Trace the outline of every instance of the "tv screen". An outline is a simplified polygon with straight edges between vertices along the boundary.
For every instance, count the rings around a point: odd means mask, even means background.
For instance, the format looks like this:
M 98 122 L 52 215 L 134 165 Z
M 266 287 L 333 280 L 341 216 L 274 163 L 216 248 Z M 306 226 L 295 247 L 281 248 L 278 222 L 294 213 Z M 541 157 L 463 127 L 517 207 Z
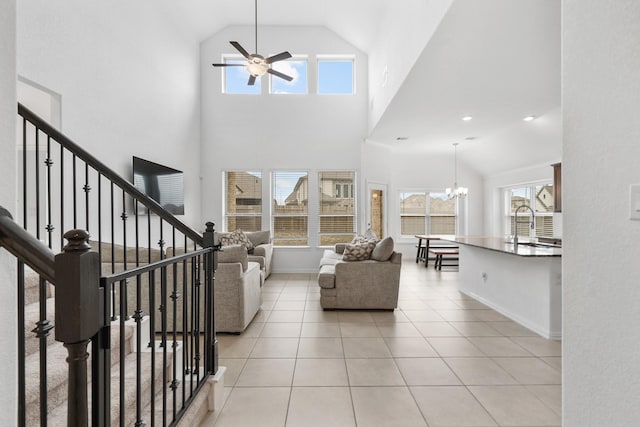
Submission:
M 133 181 L 136 188 L 153 199 L 169 212 L 175 215 L 184 215 L 184 172 L 133 156 Z

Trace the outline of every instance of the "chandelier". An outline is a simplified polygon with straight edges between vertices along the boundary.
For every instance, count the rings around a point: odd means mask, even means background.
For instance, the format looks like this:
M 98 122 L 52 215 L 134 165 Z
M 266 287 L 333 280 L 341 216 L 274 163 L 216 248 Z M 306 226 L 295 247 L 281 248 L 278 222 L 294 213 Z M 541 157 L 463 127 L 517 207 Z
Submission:
M 454 183 L 453 188 L 447 188 L 446 193 L 449 199 L 458 198 L 463 198 L 467 196 L 468 192 L 468 187 L 462 187 L 458 186 L 457 179 L 457 147 L 459 143 L 455 142 L 457 143 L 453 143 L 454 149 Z

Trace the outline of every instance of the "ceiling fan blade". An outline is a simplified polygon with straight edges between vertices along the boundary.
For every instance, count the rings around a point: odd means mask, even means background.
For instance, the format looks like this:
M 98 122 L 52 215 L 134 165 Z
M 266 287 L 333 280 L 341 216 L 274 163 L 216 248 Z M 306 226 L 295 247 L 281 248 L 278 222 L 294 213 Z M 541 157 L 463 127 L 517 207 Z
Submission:
M 241 66 L 246 66 L 246 64 L 242 64 L 224 63 L 213 63 L 215 64 L 211 64 L 215 67 L 224 67 Z
M 267 58 L 265 59 L 265 63 L 268 64 L 278 61 L 279 61 L 291 58 L 292 56 L 289 52 L 285 51 Z
M 288 81 L 292 81 L 293 79 L 294 78 L 275 70 L 271 68 L 270 68 L 266 71 L 269 73 L 278 77 L 279 77 Z
M 253 86 L 256 80 L 256 77 L 252 75 L 250 77 L 249 76 L 248 85 Z
M 244 57 L 250 60 L 251 59 L 251 55 L 236 41 L 230 41 L 230 44 L 236 48 Z

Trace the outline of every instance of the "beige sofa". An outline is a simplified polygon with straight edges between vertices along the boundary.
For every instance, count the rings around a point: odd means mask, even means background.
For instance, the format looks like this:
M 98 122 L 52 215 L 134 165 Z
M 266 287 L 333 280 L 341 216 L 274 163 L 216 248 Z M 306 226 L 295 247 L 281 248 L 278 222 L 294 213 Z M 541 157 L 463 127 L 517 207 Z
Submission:
M 320 262 L 320 268 L 318 276 L 318 283 L 321 289 L 321 297 L 320 302 L 323 309 L 375 309 L 394 310 L 397 306 L 402 254 L 391 250 L 391 254 L 382 258 L 356 261 L 347 261 L 343 259 L 345 244 L 338 244 L 334 250 L 326 250 Z
M 220 332 L 241 332 L 248 326 L 260 307 L 261 303 L 261 285 L 264 273 L 259 262 L 250 261 L 246 249 L 239 246 L 229 246 L 217 253 L 218 267 L 215 274 L 215 306 L 216 330 Z M 167 302 L 166 319 L 167 331 L 174 331 L 174 305 L 171 296 L 174 289 L 174 276 L 176 291 L 179 295 L 175 300 L 176 319 L 175 324 L 176 333 L 183 331 L 183 300 L 193 301 L 193 286 L 188 286 L 185 294 L 183 283 L 185 264 L 189 283 L 192 270 L 192 262 L 166 268 L 166 286 Z M 123 246 L 102 242 L 102 274 L 107 275 L 124 270 L 124 258 L 125 252 Z M 140 265 L 147 265 L 150 258 L 152 263 L 168 257 L 184 254 L 184 250 L 177 248 L 174 254 L 174 249 L 170 247 L 166 251 L 167 256 L 163 256 L 160 249 L 140 249 L 139 256 Z M 160 272 L 155 274 L 154 281 L 155 331 L 162 331 L 160 304 L 161 304 L 162 281 Z M 141 293 L 140 307 L 145 315 L 150 314 L 149 274 L 140 275 Z M 127 314 L 132 317 L 137 307 L 137 285 L 135 277 L 127 282 Z M 126 252 L 127 269 L 135 268 L 136 248 L 128 248 Z M 204 287 L 200 287 L 200 330 L 204 332 Z M 115 287 L 116 315 L 120 315 L 120 293 L 121 285 L 117 283 Z M 98 245 L 92 241 L 92 249 L 98 251 Z M 190 322 L 191 311 L 186 314 Z M 192 325 L 188 322 L 189 330 Z

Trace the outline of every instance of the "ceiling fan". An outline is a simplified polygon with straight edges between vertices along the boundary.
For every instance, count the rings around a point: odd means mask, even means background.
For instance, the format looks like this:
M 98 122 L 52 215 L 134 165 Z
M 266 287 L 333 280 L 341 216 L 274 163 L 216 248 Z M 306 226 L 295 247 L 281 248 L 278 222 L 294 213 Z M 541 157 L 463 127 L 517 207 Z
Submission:
M 223 63 L 217 63 L 211 64 L 215 67 L 246 66 L 250 76 L 248 81 L 248 85 L 254 85 L 256 78 L 268 73 L 286 80 L 290 82 L 294 78 L 273 69 L 270 65 L 275 62 L 291 58 L 293 56 L 287 51 L 265 58 L 257 53 L 250 54 L 236 41 L 230 41 L 230 44 L 240 52 L 247 60 L 247 64 Z M 255 0 L 255 51 L 258 52 L 257 35 L 257 0 Z

